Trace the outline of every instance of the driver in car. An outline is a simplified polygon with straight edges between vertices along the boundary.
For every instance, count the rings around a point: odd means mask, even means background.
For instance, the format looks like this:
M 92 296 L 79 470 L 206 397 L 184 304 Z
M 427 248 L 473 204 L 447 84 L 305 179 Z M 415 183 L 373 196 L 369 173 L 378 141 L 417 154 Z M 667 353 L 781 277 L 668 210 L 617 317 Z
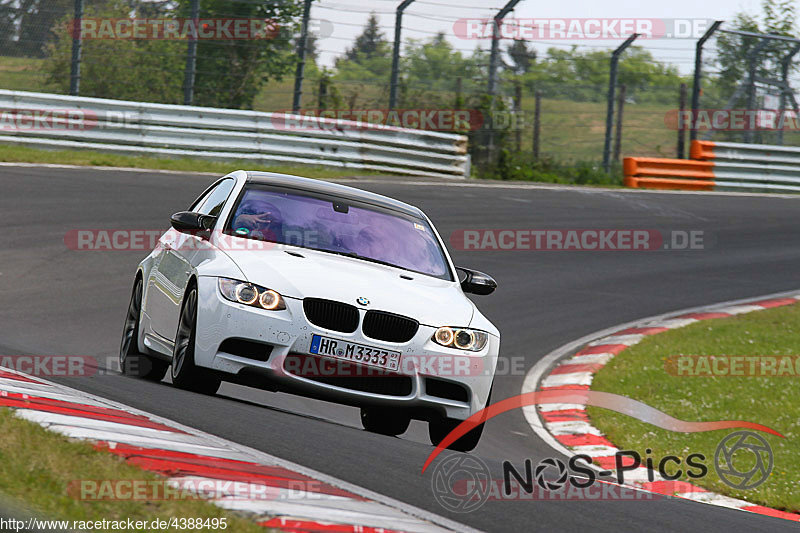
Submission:
M 280 210 L 272 204 L 265 201 L 253 199 L 242 203 L 234 219 L 232 226 L 234 233 L 248 235 L 255 238 L 260 238 L 266 240 L 279 242 L 282 234 L 282 218 Z

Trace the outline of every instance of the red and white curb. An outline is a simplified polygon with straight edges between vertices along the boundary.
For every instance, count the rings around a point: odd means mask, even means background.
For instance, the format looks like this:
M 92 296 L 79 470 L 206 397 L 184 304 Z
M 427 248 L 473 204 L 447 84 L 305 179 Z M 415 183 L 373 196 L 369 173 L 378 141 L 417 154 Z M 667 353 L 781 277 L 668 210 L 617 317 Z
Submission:
M 249 514 L 260 525 L 287 531 L 302 532 L 322 531 L 372 533 L 399 531 L 418 532 L 475 531 L 463 525 L 362 488 L 256 450 L 109 400 L 8 369 L 0 368 L 0 406 L 14 409 L 16 415 L 71 438 L 93 442 L 95 447 L 123 457 L 126 462 L 165 476 L 167 484 L 178 491 L 199 492 L 220 507 Z
M 522 393 L 544 390 L 589 390 L 595 374 L 616 355 L 648 336 L 688 325 L 699 321 L 720 318 L 798 303 L 800 294 L 794 291 L 753 299 L 741 300 L 669 313 L 614 327 L 583 337 L 548 354 L 528 372 L 523 385 Z M 599 429 L 592 425 L 583 404 L 547 404 L 523 408 L 524 415 L 534 431 L 553 448 L 568 456 L 583 454 L 592 457 L 594 469 L 598 470 L 615 469 L 615 453 L 620 451 Z M 800 514 L 785 512 L 714 493 L 684 481 L 667 481 L 654 472 L 654 480 L 650 481 L 645 466 L 625 473 L 625 485 L 655 493 L 796 521 L 800 521 Z

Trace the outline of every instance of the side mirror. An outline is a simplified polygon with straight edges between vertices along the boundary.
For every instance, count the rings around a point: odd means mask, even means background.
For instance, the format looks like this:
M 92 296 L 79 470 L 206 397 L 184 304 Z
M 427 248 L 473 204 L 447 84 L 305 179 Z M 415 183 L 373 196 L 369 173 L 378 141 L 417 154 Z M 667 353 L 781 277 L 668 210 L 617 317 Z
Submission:
M 173 228 L 180 232 L 192 234 L 203 237 L 208 237 L 207 232 L 215 225 L 216 217 L 199 213 L 187 211 L 182 211 L 172 215 L 170 221 Z
M 461 267 L 456 267 L 459 272 L 464 274 L 464 278 L 460 282 L 461 287 L 464 292 L 479 295 L 487 295 L 492 293 L 497 287 L 496 281 L 490 276 L 481 272 Z

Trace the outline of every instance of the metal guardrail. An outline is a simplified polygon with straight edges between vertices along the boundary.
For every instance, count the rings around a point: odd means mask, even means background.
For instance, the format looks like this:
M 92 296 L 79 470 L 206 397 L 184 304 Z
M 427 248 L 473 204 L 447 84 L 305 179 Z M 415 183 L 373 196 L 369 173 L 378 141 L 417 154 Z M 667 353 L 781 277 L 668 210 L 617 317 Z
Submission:
M 269 165 L 298 163 L 341 168 L 452 178 L 469 177 L 470 167 L 466 135 L 374 125 L 349 121 L 285 114 L 147 103 L 40 93 L 0 90 L 0 142 L 55 149 L 89 149 L 123 154 L 232 160 Z
M 800 191 L 800 147 L 793 147 L 722 142 L 695 141 L 691 148 L 691 158 L 713 162 L 716 186 L 732 189 L 754 189 Z
M 690 154 L 693 160 L 680 160 L 649 158 L 625 158 L 625 185 L 633 187 L 693 190 L 736 190 L 776 192 L 800 192 L 800 147 L 794 147 L 694 140 L 691 146 Z

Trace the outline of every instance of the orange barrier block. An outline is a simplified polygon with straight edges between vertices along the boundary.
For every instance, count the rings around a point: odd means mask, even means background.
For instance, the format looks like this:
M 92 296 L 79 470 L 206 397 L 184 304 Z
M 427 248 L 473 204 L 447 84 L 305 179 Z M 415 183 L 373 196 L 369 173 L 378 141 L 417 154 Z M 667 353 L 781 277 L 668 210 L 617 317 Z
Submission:
M 623 167 L 625 176 L 640 177 L 672 177 L 706 179 L 714 179 L 713 163 L 704 161 L 695 161 L 678 159 L 650 158 L 631 157 L 624 159 Z
M 629 187 L 680 190 L 713 190 L 714 184 L 713 162 L 707 161 L 698 161 L 678 159 L 631 157 L 624 159 L 623 165 L 624 175 L 624 184 Z
M 639 178 L 626 176 L 624 179 L 625 186 L 633 188 L 641 188 L 667 190 L 686 190 L 709 191 L 713 190 L 715 185 L 714 181 L 706 180 L 679 179 L 657 178 Z
M 690 158 L 696 160 L 705 161 L 714 159 L 714 150 L 715 143 L 711 141 L 694 140 L 691 144 L 690 149 Z

